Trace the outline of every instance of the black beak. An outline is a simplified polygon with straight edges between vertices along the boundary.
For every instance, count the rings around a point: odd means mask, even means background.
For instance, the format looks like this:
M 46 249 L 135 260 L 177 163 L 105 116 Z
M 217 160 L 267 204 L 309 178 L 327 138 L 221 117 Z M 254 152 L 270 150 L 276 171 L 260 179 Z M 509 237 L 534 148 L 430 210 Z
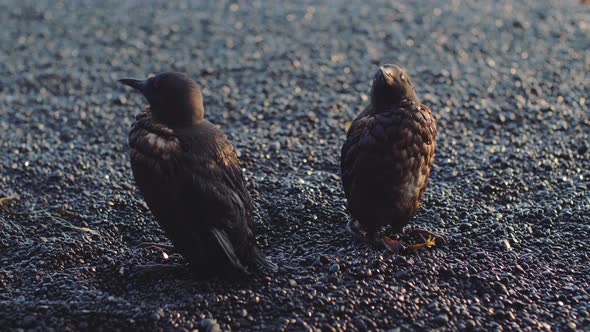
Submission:
M 375 80 L 381 81 L 387 84 L 391 83 L 393 80 L 392 74 L 390 73 L 386 67 L 382 66 L 380 67 L 379 67 L 375 73 L 375 77 L 374 75 Z
M 143 93 L 147 84 L 147 80 L 126 79 L 120 79 L 119 82 L 125 85 L 127 85 Z

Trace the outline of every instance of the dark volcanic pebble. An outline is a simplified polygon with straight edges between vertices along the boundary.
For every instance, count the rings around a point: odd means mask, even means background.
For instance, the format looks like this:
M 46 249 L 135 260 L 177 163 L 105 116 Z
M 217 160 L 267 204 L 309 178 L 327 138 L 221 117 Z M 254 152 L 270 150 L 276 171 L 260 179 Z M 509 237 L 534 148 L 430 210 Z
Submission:
M 200 331 L 203 332 L 221 332 L 221 328 L 220 327 L 216 320 L 212 319 L 205 319 L 201 321 L 200 326 Z
M 446 314 L 438 314 L 434 319 L 434 324 L 441 326 L 445 326 L 448 322 L 448 318 Z
M 590 272 L 588 242 L 590 235 L 590 124 L 589 101 L 590 8 L 575 1 L 438 1 L 286 2 L 276 6 L 268 2 L 118 1 L 4 1 L 0 5 L 0 197 L 11 197 L 0 204 L 0 327 L 7 330 L 237 330 L 241 331 L 286 330 L 474 330 L 555 331 L 583 329 L 590 325 Z M 167 242 L 132 182 L 126 137 L 134 116 L 147 102 L 119 85 L 116 79 L 172 70 L 188 73 L 203 89 L 208 119 L 221 126 L 239 152 L 247 182 L 256 206 L 256 232 L 261 249 L 280 266 L 279 273 L 237 281 L 195 280 L 179 254 L 164 255 L 157 249 L 135 247 L 141 242 Z M 349 219 L 340 182 L 338 161 L 347 123 L 367 104 L 372 74 L 379 63 L 398 63 L 407 69 L 423 102 L 431 107 L 439 128 L 434 167 L 414 225 L 450 235 L 447 245 L 398 257 L 353 240 L 344 228 Z M 139 276 L 132 273 L 136 264 L 176 262 L 182 267 L 171 273 Z M 401 240 L 417 241 L 402 234 Z

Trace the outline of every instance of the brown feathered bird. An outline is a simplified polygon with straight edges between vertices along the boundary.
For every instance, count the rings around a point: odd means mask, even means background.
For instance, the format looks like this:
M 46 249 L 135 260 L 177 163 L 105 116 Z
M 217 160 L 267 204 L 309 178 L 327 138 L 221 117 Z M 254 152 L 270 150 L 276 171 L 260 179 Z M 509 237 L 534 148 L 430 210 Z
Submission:
M 389 225 L 394 233 L 402 232 L 403 228 L 417 212 L 419 201 L 425 189 L 433 162 L 435 149 L 436 125 L 430 109 L 420 101 L 416 95 L 410 78 L 403 69 L 395 65 L 382 65 L 375 74 L 371 91 L 370 105 L 356 117 L 348 130 L 346 139 L 341 152 L 341 170 L 343 186 L 348 203 L 349 210 L 354 220 L 348 226 L 355 236 L 362 235 L 375 244 L 383 243 L 389 250 L 398 251 L 432 246 L 437 238 L 444 237 L 425 230 L 417 230 L 413 232 L 427 239 L 425 243 L 411 246 L 379 235 L 382 227 Z
M 195 270 L 204 274 L 238 271 L 249 273 L 257 266 L 276 271 L 276 266 L 265 257 L 257 247 L 251 227 L 253 206 L 249 193 L 245 185 L 239 161 L 234 148 L 222 131 L 205 119 L 201 91 L 194 81 L 181 73 L 163 73 L 145 80 L 123 79 L 119 81 L 138 90 L 147 98 L 150 106 L 138 114 L 129 135 L 129 145 L 131 149 L 131 162 L 134 178 L 149 208 L 174 245 L 174 249 L 185 257 Z

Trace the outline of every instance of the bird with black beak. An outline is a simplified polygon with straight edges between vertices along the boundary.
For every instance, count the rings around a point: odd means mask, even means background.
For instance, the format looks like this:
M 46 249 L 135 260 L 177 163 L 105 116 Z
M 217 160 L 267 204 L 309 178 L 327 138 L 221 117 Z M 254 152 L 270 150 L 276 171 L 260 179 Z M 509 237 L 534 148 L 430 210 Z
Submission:
M 149 208 L 172 242 L 175 251 L 187 259 L 195 271 L 202 274 L 215 274 L 237 272 L 250 273 L 260 268 L 274 272 L 277 268 L 257 247 L 252 229 L 253 204 L 244 181 L 241 166 L 234 148 L 222 131 L 204 118 L 203 97 L 197 84 L 186 75 L 180 73 L 166 72 L 144 80 L 122 79 L 118 81 L 139 91 L 149 101 L 149 107 L 138 114 L 129 134 L 129 145 L 131 149 L 131 166 L 136 183 Z

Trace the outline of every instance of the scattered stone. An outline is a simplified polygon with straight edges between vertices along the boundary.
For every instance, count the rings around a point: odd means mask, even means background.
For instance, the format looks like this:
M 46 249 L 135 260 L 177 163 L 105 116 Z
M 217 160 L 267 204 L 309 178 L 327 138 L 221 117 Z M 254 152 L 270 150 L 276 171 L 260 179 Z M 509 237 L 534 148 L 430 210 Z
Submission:
M 436 316 L 435 315 L 433 323 L 437 325 L 438 326 L 442 326 L 447 324 L 448 323 L 448 319 L 447 315 L 443 314 L 440 314 Z
M 330 266 L 329 271 L 331 273 L 337 273 L 340 269 L 340 268 L 339 264 L 335 263 Z
M 221 332 L 222 330 L 220 326 L 217 321 L 218 320 L 212 319 L 203 319 L 200 324 L 199 329 L 200 332 Z

